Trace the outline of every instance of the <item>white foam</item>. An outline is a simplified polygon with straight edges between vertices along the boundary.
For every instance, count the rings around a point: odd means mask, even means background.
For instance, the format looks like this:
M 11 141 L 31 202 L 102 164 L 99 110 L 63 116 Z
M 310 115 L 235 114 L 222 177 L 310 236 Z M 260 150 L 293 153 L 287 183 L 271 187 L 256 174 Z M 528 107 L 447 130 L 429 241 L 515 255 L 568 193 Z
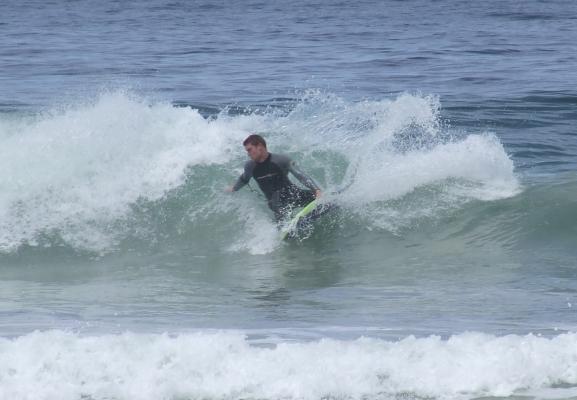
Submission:
M 269 254 L 281 245 L 280 233 L 270 216 L 255 210 L 255 204 L 250 204 L 245 207 L 241 215 L 245 230 L 228 249 L 234 252 L 243 251 L 247 251 L 251 254 L 256 255 L 260 255 Z
M 158 200 L 169 190 L 182 184 L 187 166 L 208 164 L 221 164 L 231 160 L 245 132 L 226 121 L 207 121 L 196 110 L 173 107 L 167 104 L 151 104 L 121 92 L 102 94 L 94 103 L 78 105 L 19 122 L 6 123 L 1 126 L 0 168 L 3 172 L 0 185 L 0 251 L 12 251 L 23 243 L 35 244 L 38 238 L 57 231 L 64 241 L 76 247 L 100 250 L 112 246 L 122 230 L 118 227 L 129 212 L 129 207 L 139 199 Z
M 84 337 L 59 331 L 33 333 L 12 340 L 0 339 L 0 398 L 45 400 L 108 399 L 144 400 L 171 399 L 229 399 L 248 398 L 271 399 L 318 399 L 409 398 L 468 399 L 483 396 L 530 395 L 534 393 L 546 393 L 548 398 L 567 394 L 568 386 L 577 385 L 577 334 L 563 334 L 550 339 L 531 335 L 497 337 L 480 333 L 465 333 L 443 340 L 438 337 L 419 338 L 409 337 L 398 342 L 364 338 L 352 341 L 326 339 L 305 343 L 280 343 L 267 347 L 251 345 L 242 334 L 232 332 L 185 334 L 179 336 L 131 334 Z
M 446 181 L 450 179 L 460 179 L 467 182 L 479 184 L 464 191 L 461 186 L 455 185 L 462 195 L 485 200 L 510 197 L 518 192 L 518 183 L 513 171 L 513 164 L 494 135 L 471 135 L 460 141 L 437 145 L 430 149 L 412 151 L 400 154 L 395 152 L 377 153 L 369 153 L 358 168 L 354 183 L 343 195 L 343 200 L 357 204 L 364 204 L 377 201 L 384 201 L 402 197 L 420 187 Z

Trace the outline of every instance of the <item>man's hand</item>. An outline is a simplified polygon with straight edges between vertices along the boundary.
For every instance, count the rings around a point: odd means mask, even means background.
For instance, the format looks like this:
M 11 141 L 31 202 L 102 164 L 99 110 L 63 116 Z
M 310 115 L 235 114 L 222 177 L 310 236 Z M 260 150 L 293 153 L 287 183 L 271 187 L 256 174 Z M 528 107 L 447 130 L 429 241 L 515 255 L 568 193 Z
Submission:
M 322 196 L 322 194 L 320 190 L 316 190 L 315 193 L 315 198 L 318 199 Z
M 224 191 L 228 193 L 230 193 L 234 192 L 234 190 L 232 186 L 228 186 L 230 187 L 226 187 Z

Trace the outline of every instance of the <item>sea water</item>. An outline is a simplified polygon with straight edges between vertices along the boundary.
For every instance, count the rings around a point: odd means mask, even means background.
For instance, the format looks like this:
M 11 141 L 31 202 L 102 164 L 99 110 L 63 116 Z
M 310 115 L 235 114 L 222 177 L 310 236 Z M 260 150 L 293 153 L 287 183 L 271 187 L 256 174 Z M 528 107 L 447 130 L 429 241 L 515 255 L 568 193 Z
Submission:
M 279 399 L 472 399 L 484 397 L 568 399 L 577 397 L 577 6 L 574 2 L 342 1 L 233 1 L 25 1 L 0 4 L 0 399 L 92 400 Z M 338 205 L 338 210 L 322 218 L 302 240 L 282 242 L 266 203 L 255 184 L 231 195 L 223 190 L 237 179 L 247 158 L 241 142 L 252 131 L 266 136 L 270 151 L 287 154 L 324 189 L 324 200 Z

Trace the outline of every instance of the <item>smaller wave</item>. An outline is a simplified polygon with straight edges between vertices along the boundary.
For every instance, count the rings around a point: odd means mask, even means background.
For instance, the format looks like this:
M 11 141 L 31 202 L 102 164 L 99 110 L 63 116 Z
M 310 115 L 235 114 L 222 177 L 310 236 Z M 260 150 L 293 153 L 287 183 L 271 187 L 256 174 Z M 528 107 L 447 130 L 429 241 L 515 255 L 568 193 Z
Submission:
M 85 337 L 61 331 L 34 332 L 14 339 L 0 339 L 0 398 L 56 400 L 76 400 L 81 398 L 94 400 L 223 399 L 236 399 L 240 398 L 317 400 L 330 398 L 349 399 L 426 399 L 469 399 L 488 396 L 498 397 L 544 395 L 551 398 L 569 398 L 577 395 L 577 334 L 569 333 L 549 338 L 532 335 L 499 337 L 481 333 L 466 333 L 453 336 L 445 340 L 435 336 L 421 338 L 409 337 L 396 342 L 367 338 L 350 341 L 327 339 L 311 342 L 252 345 L 243 334 L 231 332 L 184 334 L 178 336 L 133 333 Z

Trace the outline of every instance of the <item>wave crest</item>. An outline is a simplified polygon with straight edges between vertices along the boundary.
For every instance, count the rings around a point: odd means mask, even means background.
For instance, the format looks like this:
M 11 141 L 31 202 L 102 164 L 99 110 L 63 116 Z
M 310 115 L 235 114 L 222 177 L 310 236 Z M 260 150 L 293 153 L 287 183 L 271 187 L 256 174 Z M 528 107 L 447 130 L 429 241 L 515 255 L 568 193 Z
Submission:
M 88 103 L 63 108 L 56 112 L 1 122 L 0 168 L 5 172 L 0 184 L 0 252 L 12 253 L 22 246 L 44 247 L 61 246 L 99 252 L 111 251 L 130 238 L 155 241 L 167 236 L 172 240 L 183 232 L 191 232 L 200 227 L 217 232 L 219 224 L 238 224 L 237 234 L 223 237 L 223 249 L 267 253 L 278 247 L 278 241 L 263 241 L 263 235 L 238 240 L 238 232 L 259 232 L 257 225 L 275 231 L 263 202 L 245 191 L 231 199 L 221 191 L 237 177 L 246 158 L 241 142 L 247 134 L 256 131 L 266 136 L 272 151 L 288 153 L 329 192 L 339 191 L 339 195 L 327 198 L 340 204 L 347 213 L 366 216 L 372 227 L 391 229 L 409 225 L 417 218 L 438 214 L 438 210 L 457 209 L 470 200 L 493 200 L 509 197 L 518 192 L 519 187 L 512 163 L 496 136 L 456 134 L 442 125 L 439 99 L 429 96 L 404 94 L 392 100 L 348 102 L 334 95 L 311 91 L 282 112 L 277 111 L 230 115 L 225 112 L 205 118 L 197 110 L 160 103 L 151 103 L 124 92 L 107 93 Z M 422 192 L 424 188 L 441 194 L 415 201 L 406 198 Z M 419 205 L 420 214 L 398 206 L 402 202 Z M 207 217 L 214 217 L 210 229 L 201 224 Z

